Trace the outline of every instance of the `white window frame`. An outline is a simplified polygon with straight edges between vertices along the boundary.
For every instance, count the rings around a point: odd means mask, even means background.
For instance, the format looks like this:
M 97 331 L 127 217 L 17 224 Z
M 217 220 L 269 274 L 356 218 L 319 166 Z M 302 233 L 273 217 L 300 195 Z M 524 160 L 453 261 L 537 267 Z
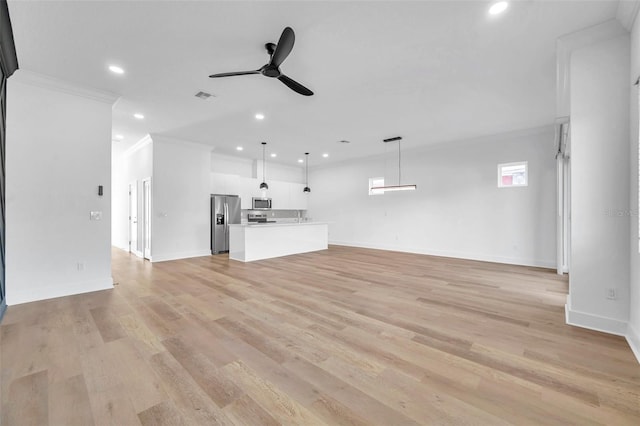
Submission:
M 382 195 L 386 192 L 383 190 L 372 190 L 372 187 L 377 186 L 384 186 L 384 177 L 371 177 L 373 178 L 369 178 L 369 187 L 368 193 L 370 196 L 373 195 Z
M 505 188 L 524 187 L 528 187 L 528 161 L 521 161 L 517 162 L 505 163 L 498 164 L 497 169 L 497 184 L 498 188 Z M 523 164 L 525 168 L 525 184 L 520 184 L 504 185 L 502 182 L 503 173 L 502 172 L 503 168 L 508 167 L 518 166 L 522 166 Z

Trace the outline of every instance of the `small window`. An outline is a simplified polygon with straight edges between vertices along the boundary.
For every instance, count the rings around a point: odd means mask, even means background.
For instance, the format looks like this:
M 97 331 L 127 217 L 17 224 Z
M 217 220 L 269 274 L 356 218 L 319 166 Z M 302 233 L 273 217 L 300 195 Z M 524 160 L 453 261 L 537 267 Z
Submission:
M 371 189 L 374 187 L 383 187 L 384 185 L 384 177 L 377 177 L 373 178 L 369 178 L 369 195 L 380 195 L 384 194 L 384 191 L 380 189 Z
M 528 165 L 526 161 L 524 162 L 519 162 L 499 164 L 498 167 L 498 187 L 517 187 L 528 186 Z

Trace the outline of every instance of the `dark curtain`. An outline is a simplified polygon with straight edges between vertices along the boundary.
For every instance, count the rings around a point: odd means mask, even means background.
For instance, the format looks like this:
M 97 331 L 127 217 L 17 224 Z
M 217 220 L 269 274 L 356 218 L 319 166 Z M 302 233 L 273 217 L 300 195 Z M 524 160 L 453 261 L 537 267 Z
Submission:
M 0 71 L 1 75 L 0 84 L 0 189 L 0 322 L 6 309 L 5 292 L 5 237 L 6 233 L 5 214 L 5 186 L 6 176 L 5 172 L 6 158 L 5 152 L 6 142 L 5 138 L 6 132 L 6 112 L 7 108 L 6 97 L 6 92 L 7 80 L 15 71 L 18 67 L 17 56 L 13 37 L 12 28 L 7 5 L 6 0 L 0 0 Z

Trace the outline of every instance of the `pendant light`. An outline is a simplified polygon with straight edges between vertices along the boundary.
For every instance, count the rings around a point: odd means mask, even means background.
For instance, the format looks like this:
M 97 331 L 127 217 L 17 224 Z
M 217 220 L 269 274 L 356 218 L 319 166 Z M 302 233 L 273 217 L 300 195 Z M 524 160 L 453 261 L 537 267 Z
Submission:
M 401 159 L 400 142 L 403 137 L 395 137 L 383 140 L 383 143 L 398 142 L 398 185 L 392 185 L 376 187 L 371 187 L 371 190 L 376 190 L 384 192 L 396 191 L 411 190 L 416 190 L 417 188 L 416 184 L 406 185 L 401 185 Z
M 305 180 L 306 184 L 304 190 L 303 188 L 303 192 L 308 193 L 312 192 L 308 184 L 308 158 L 309 152 L 305 153 L 305 158 L 306 162 L 305 167 L 305 175 L 306 179 Z
M 263 162 L 262 166 L 263 172 L 263 181 L 258 188 L 266 190 L 268 189 L 268 184 L 266 183 L 265 174 L 266 162 L 265 158 L 266 142 L 262 142 L 263 150 Z

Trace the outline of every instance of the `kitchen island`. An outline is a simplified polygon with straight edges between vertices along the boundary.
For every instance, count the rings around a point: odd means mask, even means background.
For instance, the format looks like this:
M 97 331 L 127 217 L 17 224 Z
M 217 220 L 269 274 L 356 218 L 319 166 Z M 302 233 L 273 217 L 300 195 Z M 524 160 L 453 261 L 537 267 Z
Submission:
M 323 222 L 301 222 L 299 223 L 274 223 L 252 224 L 233 224 L 229 226 L 229 258 L 235 260 L 246 262 L 321 250 L 328 249 L 328 224 Z

